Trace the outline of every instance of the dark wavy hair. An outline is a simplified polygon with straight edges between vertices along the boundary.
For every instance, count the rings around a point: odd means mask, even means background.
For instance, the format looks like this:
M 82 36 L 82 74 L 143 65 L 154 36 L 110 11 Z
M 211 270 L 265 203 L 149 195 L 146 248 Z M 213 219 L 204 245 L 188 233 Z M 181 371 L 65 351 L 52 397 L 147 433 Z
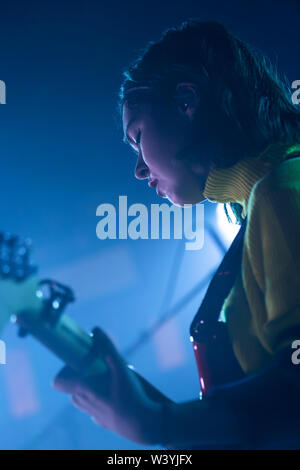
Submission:
M 130 106 L 142 101 L 155 100 L 162 105 L 172 105 L 177 84 L 182 81 L 189 81 L 198 85 L 202 96 L 201 112 L 202 116 L 200 136 L 218 143 L 213 161 L 218 168 L 230 167 L 242 158 L 256 156 L 272 143 L 279 142 L 291 144 L 300 140 L 300 111 L 291 101 L 291 93 L 286 77 L 280 78 L 276 69 L 262 54 L 253 51 L 249 46 L 228 32 L 223 25 L 216 21 L 204 22 L 189 18 L 179 26 L 170 28 L 163 32 L 161 37 L 157 42 L 151 41 L 141 51 L 138 57 L 122 74 L 123 79 L 118 96 L 118 112 L 121 116 L 124 103 Z M 230 206 L 238 224 L 242 222 L 242 205 L 230 201 Z M 225 203 L 224 208 L 229 221 L 232 222 Z M 145 85 L 150 88 L 133 90 L 135 87 Z

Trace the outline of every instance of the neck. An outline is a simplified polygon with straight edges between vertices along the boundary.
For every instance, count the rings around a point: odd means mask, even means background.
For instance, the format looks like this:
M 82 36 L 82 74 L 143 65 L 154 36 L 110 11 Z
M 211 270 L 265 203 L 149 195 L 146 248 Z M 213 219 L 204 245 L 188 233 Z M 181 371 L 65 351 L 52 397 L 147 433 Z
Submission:
M 246 158 L 242 159 L 232 166 L 228 168 L 214 168 L 210 171 L 205 184 L 204 195 L 210 201 L 223 203 L 234 202 L 241 204 L 243 208 L 242 217 L 245 218 L 247 214 L 247 206 L 250 193 L 255 183 L 276 165 L 295 154 L 300 154 L 300 144 L 290 145 L 282 143 L 271 144 L 260 154 L 254 158 Z

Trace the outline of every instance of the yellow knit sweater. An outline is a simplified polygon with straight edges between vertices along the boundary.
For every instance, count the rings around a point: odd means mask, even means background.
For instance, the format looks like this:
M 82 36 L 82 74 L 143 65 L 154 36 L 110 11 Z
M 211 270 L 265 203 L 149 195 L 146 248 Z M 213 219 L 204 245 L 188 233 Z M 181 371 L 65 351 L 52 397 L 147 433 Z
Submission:
M 208 199 L 218 202 L 239 202 L 243 207 L 242 217 L 247 217 L 247 225 L 245 235 L 241 270 L 234 285 L 224 303 L 222 309 L 222 314 L 226 319 L 235 355 L 246 374 L 258 372 L 270 362 L 276 353 L 290 344 L 293 338 L 293 328 L 300 325 L 300 158 L 288 159 L 293 155 L 300 154 L 300 143 L 292 146 L 279 143 L 270 145 L 265 151 L 256 158 L 245 158 L 229 168 L 211 170 L 206 182 L 204 194 Z

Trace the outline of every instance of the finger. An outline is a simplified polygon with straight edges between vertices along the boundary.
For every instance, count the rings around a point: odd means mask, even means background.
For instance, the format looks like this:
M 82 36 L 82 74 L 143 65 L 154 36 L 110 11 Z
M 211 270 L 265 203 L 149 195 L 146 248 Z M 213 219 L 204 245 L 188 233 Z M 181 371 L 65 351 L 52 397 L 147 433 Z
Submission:
M 88 396 L 95 399 L 97 394 L 98 398 L 102 397 L 106 397 L 109 393 L 110 388 L 110 384 L 109 377 L 101 375 L 99 376 L 86 376 L 76 373 L 73 369 L 66 365 L 56 376 L 52 385 L 54 389 L 64 393 L 77 394 Z
M 72 404 L 77 408 L 83 411 L 87 412 L 88 407 L 88 403 L 87 402 L 86 397 L 83 396 L 79 394 L 73 394 L 71 398 Z
M 67 393 L 74 393 L 82 386 L 80 378 L 76 372 L 68 366 L 65 366 L 56 376 L 52 385 L 56 390 L 61 391 Z
M 104 374 L 102 373 L 100 374 L 88 376 L 83 376 L 84 383 L 85 383 L 91 393 L 92 394 L 96 397 L 103 399 L 107 398 L 111 393 L 112 379 L 112 374 L 110 373 L 106 373 Z
M 107 425 L 103 423 L 102 419 L 98 417 L 92 416 L 91 419 L 97 426 L 100 426 L 106 429 L 108 429 L 108 426 Z
M 74 406 L 82 411 L 88 413 L 92 418 L 93 416 L 96 420 L 95 416 L 100 414 L 101 416 L 102 405 L 101 407 L 101 402 L 97 401 L 96 402 L 89 397 L 83 394 L 79 393 L 73 395 L 71 400 Z

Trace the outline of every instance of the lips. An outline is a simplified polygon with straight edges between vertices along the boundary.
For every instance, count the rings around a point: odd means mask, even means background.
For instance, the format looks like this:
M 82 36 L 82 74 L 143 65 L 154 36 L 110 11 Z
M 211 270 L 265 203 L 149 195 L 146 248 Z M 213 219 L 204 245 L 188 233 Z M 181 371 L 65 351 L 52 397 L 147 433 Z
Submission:
M 157 194 L 161 197 L 166 197 L 166 194 L 165 193 L 160 191 L 158 187 L 158 180 L 156 179 L 150 179 L 148 182 L 149 187 L 156 188 L 156 190 Z
M 156 188 L 158 183 L 158 180 L 156 179 L 152 179 L 148 181 L 148 185 L 153 188 Z

